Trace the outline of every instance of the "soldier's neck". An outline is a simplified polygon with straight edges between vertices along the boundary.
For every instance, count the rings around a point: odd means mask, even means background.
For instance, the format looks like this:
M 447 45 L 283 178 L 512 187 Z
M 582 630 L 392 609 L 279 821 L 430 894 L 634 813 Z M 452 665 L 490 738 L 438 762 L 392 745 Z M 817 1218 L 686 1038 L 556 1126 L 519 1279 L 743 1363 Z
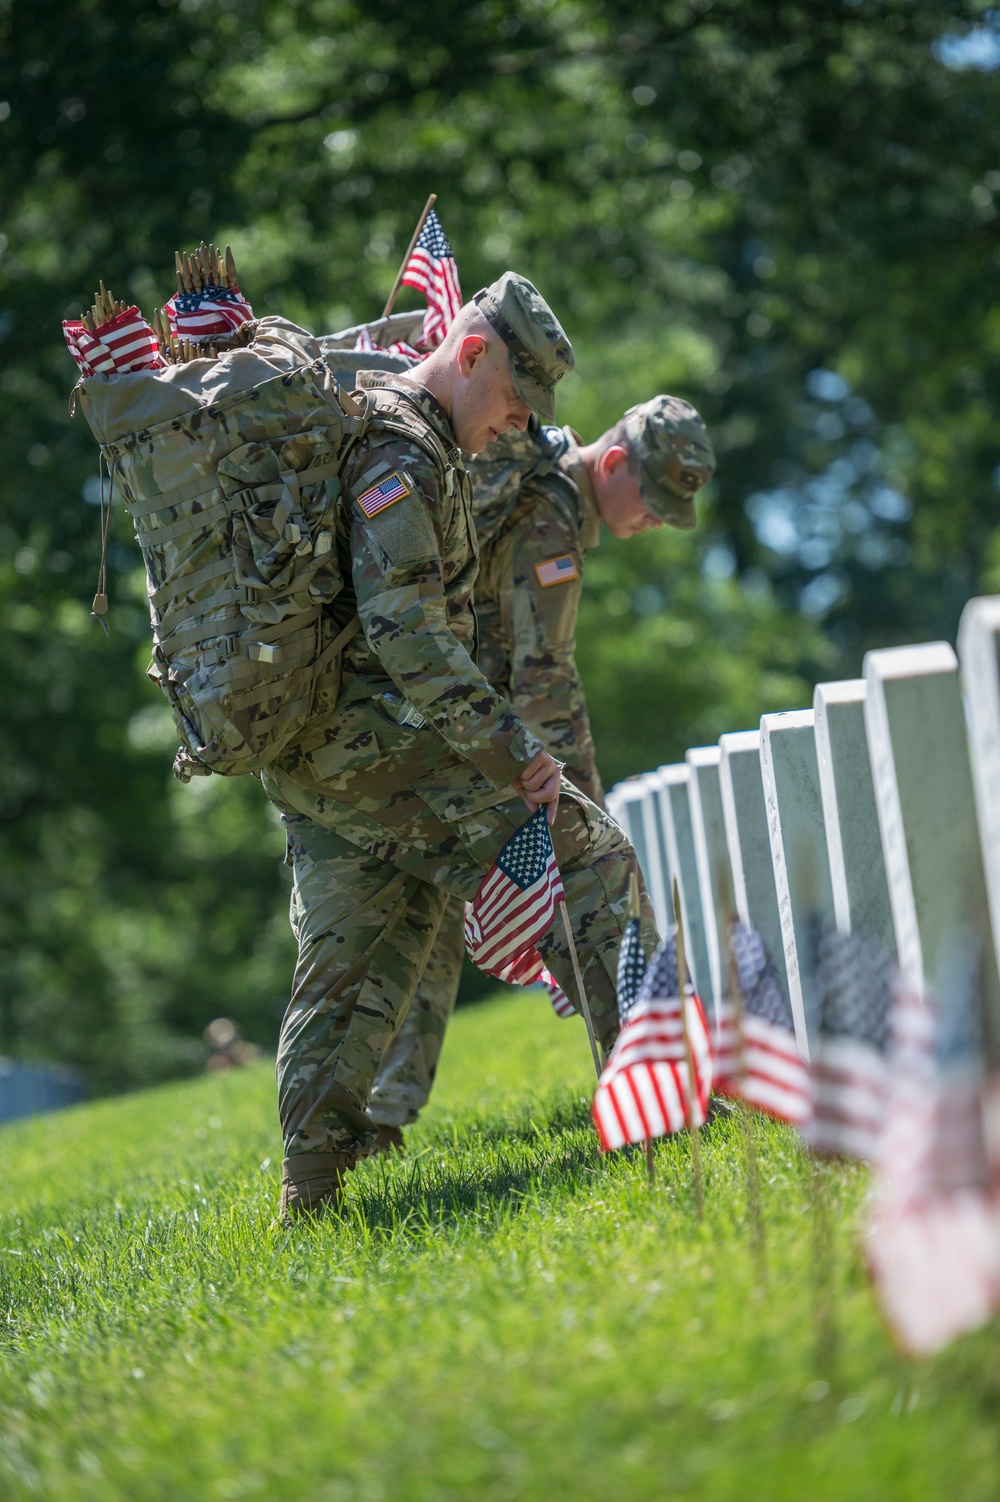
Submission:
M 423 388 L 436 398 L 450 422 L 452 418 L 454 391 L 454 375 L 450 360 L 447 364 L 436 358 L 436 350 L 417 366 L 403 373 L 395 379 L 401 383 Z

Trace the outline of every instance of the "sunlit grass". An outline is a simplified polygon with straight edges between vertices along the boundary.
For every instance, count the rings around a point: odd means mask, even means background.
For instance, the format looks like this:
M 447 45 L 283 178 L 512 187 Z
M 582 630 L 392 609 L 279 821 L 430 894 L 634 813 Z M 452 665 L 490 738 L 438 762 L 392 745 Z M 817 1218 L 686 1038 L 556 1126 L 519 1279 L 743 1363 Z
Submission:
M 0 1229 L 0 1497 L 71 1499 L 317 1498 L 348 1502 L 444 1502 L 448 1499 L 735 1499 L 950 1499 L 993 1502 L 1000 1491 L 997 1421 L 1000 1367 L 996 1329 L 918 1366 L 897 1357 L 883 1333 L 864 1280 L 857 1244 L 864 1175 L 847 1169 L 834 1175 L 837 1350 L 817 1357 L 809 1174 L 791 1132 L 762 1125 L 757 1134 L 766 1191 L 768 1284 L 757 1286 L 747 1226 L 739 1123 L 726 1113 L 703 1132 L 707 1211 L 703 1227 L 695 1217 L 687 1142 L 661 1144 L 651 1191 L 640 1152 L 602 1158 L 588 1119 L 589 1057 L 581 1026 L 556 1021 L 536 995 L 487 1002 L 457 1015 L 434 1102 L 403 1159 L 373 1161 L 352 1177 L 343 1222 L 272 1233 L 280 1157 L 269 1068 L 199 1080 L 16 1125 L 0 1133 L 5 1208 Z

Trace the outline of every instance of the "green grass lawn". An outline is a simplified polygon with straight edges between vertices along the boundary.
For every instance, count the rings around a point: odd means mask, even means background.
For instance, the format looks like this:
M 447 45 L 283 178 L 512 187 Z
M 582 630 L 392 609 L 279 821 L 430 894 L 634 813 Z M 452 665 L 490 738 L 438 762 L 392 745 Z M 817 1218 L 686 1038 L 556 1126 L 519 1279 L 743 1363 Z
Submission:
M 652 1191 L 639 1152 L 602 1157 L 589 1121 L 590 1061 L 581 1024 L 557 1021 L 537 994 L 493 1000 L 457 1015 L 432 1110 L 411 1136 L 406 1160 L 371 1162 L 352 1177 L 344 1222 L 272 1233 L 280 1164 L 270 1068 L 208 1078 L 20 1123 L 0 1132 L 3 1214 L 0 1230 L 0 1499 L 274 1499 L 302 1502 L 422 1502 L 590 1499 L 619 1502 L 687 1496 L 731 1502 L 817 1499 L 995 1501 L 1000 1495 L 1000 1341 L 995 1327 L 928 1362 L 910 1363 L 893 1352 L 866 1287 L 858 1249 L 865 1176 L 847 1169 L 832 1175 L 837 1345 L 819 1356 L 815 1326 L 814 1227 L 808 1172 L 791 1131 L 761 1124 L 757 1132 L 767 1207 L 768 1287 L 756 1287 L 744 1192 L 740 1122 L 726 1113 L 702 1132 L 707 1214 L 696 1222 L 686 1141 L 660 1144 Z

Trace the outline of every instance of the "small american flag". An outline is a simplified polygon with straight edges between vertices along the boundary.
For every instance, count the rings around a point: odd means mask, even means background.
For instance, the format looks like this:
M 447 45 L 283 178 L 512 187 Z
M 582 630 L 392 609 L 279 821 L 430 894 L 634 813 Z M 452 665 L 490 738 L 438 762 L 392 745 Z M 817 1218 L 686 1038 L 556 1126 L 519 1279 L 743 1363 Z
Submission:
M 410 490 L 399 473 L 394 472 L 377 484 L 373 486 L 357 497 L 357 503 L 368 517 L 373 517 L 381 511 L 409 494 Z
M 723 1005 L 716 1035 L 714 1087 L 720 1094 L 741 1098 L 757 1108 L 781 1120 L 802 1125 L 811 1115 L 810 1069 L 797 1048 L 790 1010 L 760 934 L 734 920 L 729 933 L 734 971 L 742 1003 L 739 1014 L 730 1000 Z M 742 1038 L 740 1034 L 739 1015 L 742 1020 Z
M 651 960 L 639 992 L 599 1080 L 591 1111 L 604 1151 L 680 1131 L 687 1126 L 687 1106 L 690 1097 L 694 1125 L 699 1126 L 705 1122 L 712 1079 L 712 1054 L 708 1027 L 701 1001 L 690 986 L 685 987 L 685 1007 L 691 1043 L 694 1078 L 692 1091 L 689 1080 L 677 975 L 676 940 L 673 934 L 661 943 Z
M 137 307 L 131 306 L 103 324 L 93 334 L 79 321 L 63 321 L 64 337 L 72 355 L 83 375 L 89 376 L 101 373 L 127 373 L 164 368 L 166 363 L 161 354 L 151 327 L 142 317 Z
M 572 581 L 580 576 L 575 560 L 569 554 L 535 564 L 535 570 L 540 586 L 545 587 Z
M 880 944 L 856 931 L 846 935 L 839 932 L 831 921 L 816 919 L 812 939 L 821 1001 L 818 1034 L 813 1054 L 814 1113 L 804 1135 L 815 1153 L 828 1156 L 842 1155 L 869 1161 L 874 1158 L 885 1111 L 887 1083 L 885 1058 L 888 1010 L 895 966 L 893 958 Z
M 253 311 L 236 285 L 225 287 L 207 285 L 201 291 L 177 292 L 164 306 L 172 335 L 193 340 L 204 340 L 231 333 L 253 317 Z
M 983 1137 L 984 1089 L 978 1050 L 958 1060 L 949 1056 L 954 1040 L 955 1007 L 949 1008 L 950 1038 L 931 999 L 898 985 L 893 993 L 889 1016 L 889 1097 L 876 1162 L 876 1190 L 868 1237 L 868 1266 L 888 1320 L 904 1350 L 916 1354 L 933 1353 L 958 1336 L 987 1324 L 1000 1302 L 1000 1190 L 988 1163 Z M 978 1006 L 978 996 L 965 1008 L 968 1016 Z
M 536 945 L 551 927 L 556 906 L 565 896 L 543 805 L 521 826 L 504 846 L 484 879 L 466 913 L 465 940 L 468 956 L 478 968 L 506 982 L 527 985 L 539 979 L 545 967 Z
M 427 300 L 427 311 L 423 323 L 419 347 L 425 353 L 437 347 L 443 340 L 462 305 L 462 299 L 454 253 L 444 233 L 436 211 L 432 209 L 428 215 L 416 244 L 404 269 L 401 284 L 422 292 Z
M 619 954 L 616 988 L 620 1023 L 623 1027 L 636 1000 L 646 969 L 646 962 L 641 943 L 640 918 L 636 915 L 628 920 L 622 939 Z

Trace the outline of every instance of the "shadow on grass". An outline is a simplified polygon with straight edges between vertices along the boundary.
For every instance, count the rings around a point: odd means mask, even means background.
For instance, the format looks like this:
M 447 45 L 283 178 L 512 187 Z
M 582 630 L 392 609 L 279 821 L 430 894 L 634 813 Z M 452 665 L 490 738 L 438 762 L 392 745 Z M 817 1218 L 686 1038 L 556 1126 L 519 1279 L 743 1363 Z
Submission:
M 571 1101 L 540 1126 L 528 1119 L 483 1134 L 478 1144 L 489 1151 L 479 1156 L 471 1145 L 458 1162 L 443 1161 L 434 1154 L 434 1144 L 414 1159 L 373 1165 L 353 1182 L 349 1212 L 371 1233 L 421 1237 L 432 1231 L 467 1225 L 472 1218 L 485 1230 L 545 1202 L 554 1204 L 579 1191 L 590 1191 L 598 1178 L 617 1183 L 624 1179 L 644 1184 L 646 1169 L 644 1145 L 635 1145 L 607 1155 L 601 1151 L 586 1108 L 582 1112 Z M 685 1137 L 666 1141 L 656 1152 L 660 1186 L 669 1186 L 678 1206 L 693 1198 L 688 1143 Z M 711 1125 L 701 1132 L 707 1144 L 715 1134 Z

